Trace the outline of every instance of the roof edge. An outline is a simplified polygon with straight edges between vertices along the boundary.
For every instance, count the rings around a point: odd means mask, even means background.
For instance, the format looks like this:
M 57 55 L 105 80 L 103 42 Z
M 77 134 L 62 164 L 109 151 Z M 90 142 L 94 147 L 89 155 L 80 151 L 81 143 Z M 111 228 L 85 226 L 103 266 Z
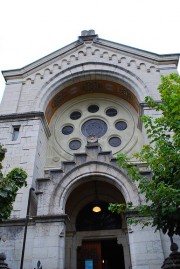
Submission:
M 159 61 L 163 58 L 167 58 L 162 60 L 165 60 L 163 61 L 172 60 L 178 60 L 180 56 L 180 53 L 173 53 L 163 54 L 159 54 L 141 49 L 134 47 L 111 41 L 105 39 L 99 38 L 98 38 L 93 42 L 100 45 L 108 46 L 106 47 L 112 48 L 123 51 L 129 53 L 134 54 L 138 56 L 140 56 L 154 60 Z
M 111 41 L 104 39 L 100 38 L 96 35 L 94 30 L 85 30 L 81 32 L 81 36 L 79 36 L 77 40 L 41 58 L 21 68 L 17 69 L 5 70 L 1 71 L 3 76 L 5 80 L 6 81 L 13 78 L 13 79 L 18 78 L 16 77 L 22 78 L 22 76 L 26 74 L 28 75 L 28 72 L 30 72 L 34 69 L 40 67 L 44 64 L 48 63 L 53 60 L 60 56 L 62 56 L 68 52 L 81 46 L 85 44 L 85 42 L 90 41 L 91 41 L 98 46 L 104 46 L 110 49 L 115 49 L 122 52 L 134 55 L 156 62 L 157 65 L 170 64 L 175 64 L 176 68 L 178 66 L 180 55 L 180 53 L 170 54 L 158 54 L 144 50 Z
M 85 43 L 79 40 L 77 40 L 73 42 L 51 53 L 29 64 L 22 67 L 23 68 L 16 69 L 2 70 L 1 72 L 3 76 L 5 79 L 5 81 L 7 77 L 16 76 L 21 76 L 30 71 L 38 67 L 39 67 L 45 63 L 51 61 L 59 56 L 67 53 L 67 52 L 84 44 Z

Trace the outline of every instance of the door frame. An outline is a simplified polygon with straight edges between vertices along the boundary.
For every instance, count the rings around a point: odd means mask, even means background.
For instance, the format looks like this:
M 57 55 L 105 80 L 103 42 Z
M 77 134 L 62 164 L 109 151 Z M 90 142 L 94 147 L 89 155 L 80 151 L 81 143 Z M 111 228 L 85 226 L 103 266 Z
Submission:
M 100 241 L 104 240 L 113 239 L 117 240 L 117 245 L 122 245 L 124 254 L 124 257 L 125 269 L 129 269 L 131 265 L 131 261 L 129 245 L 128 232 L 121 229 L 116 229 L 118 230 L 108 230 L 94 231 L 72 232 L 66 232 L 65 253 L 65 261 L 66 267 L 64 268 L 73 269 L 77 269 L 77 248 L 81 246 L 82 246 L 83 241 Z
M 114 239 L 105 238 L 107 239 L 95 240 L 85 240 L 83 241 L 81 246 L 77 248 L 77 269 L 85 269 L 85 261 L 92 261 L 92 268 L 95 269 L 104 269 L 113 268 L 118 266 L 118 268 L 125 269 L 124 256 L 124 252 L 122 244 L 118 244 L 117 242 L 117 238 L 112 238 Z

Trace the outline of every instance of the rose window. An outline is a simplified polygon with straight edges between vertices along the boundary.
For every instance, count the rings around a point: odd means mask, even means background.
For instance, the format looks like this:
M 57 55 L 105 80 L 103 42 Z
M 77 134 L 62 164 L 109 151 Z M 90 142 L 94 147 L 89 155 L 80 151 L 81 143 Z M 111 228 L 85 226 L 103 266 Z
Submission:
M 55 134 L 56 148 L 57 152 L 59 149 L 64 152 L 64 156 L 72 155 L 79 152 L 85 152 L 88 137 L 92 136 L 96 136 L 102 150 L 105 151 L 111 151 L 115 154 L 128 146 L 130 148 L 131 144 L 135 143 L 132 138 L 135 130 L 135 122 L 131 106 L 119 98 L 105 95 L 103 97 L 86 95 L 68 102 L 58 111 L 58 115 L 54 123 L 55 129 L 54 128 Z
M 106 134 L 108 128 L 106 123 L 103 120 L 99 119 L 89 119 L 91 120 L 87 120 L 82 126 L 81 129 L 84 136 L 87 137 L 93 135 L 97 136 L 99 138 Z

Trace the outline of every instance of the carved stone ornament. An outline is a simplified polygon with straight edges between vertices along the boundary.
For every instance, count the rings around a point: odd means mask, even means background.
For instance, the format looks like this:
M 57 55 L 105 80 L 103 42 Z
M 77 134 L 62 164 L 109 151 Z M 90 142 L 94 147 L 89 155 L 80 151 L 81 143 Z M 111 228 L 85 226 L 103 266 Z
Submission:
M 97 136 L 93 135 L 91 135 L 87 137 L 87 142 L 90 143 L 94 143 L 98 142 L 98 140 Z
M 95 35 L 95 31 L 93 30 L 84 30 L 82 31 L 81 32 L 81 36 L 88 36 Z
M 57 156 L 55 156 L 54 158 L 53 156 L 53 161 L 56 162 L 57 162 L 61 159 Z

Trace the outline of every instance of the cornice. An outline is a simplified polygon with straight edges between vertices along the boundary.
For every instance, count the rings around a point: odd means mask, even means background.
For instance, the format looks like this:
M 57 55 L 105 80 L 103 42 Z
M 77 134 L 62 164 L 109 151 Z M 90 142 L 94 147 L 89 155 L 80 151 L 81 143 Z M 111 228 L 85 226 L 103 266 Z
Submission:
M 112 49 L 118 50 L 120 52 L 125 52 L 123 53 L 134 55 L 138 57 L 144 58 L 151 61 L 152 63 L 152 61 L 157 64 L 170 64 L 174 63 L 177 67 L 179 61 L 180 53 L 170 54 L 158 54 L 144 50 L 121 44 L 103 39 L 99 38 L 98 37 L 95 41 L 94 39 L 94 44 L 95 44 L 107 47 L 107 48 Z
M 6 82 L 8 78 L 23 78 L 24 74 L 29 75 L 29 72 L 30 74 L 32 70 L 36 70 L 44 67 L 48 65 L 53 61 L 55 61 L 58 57 L 66 55 L 68 52 L 78 48 L 79 47 L 84 44 L 82 41 L 77 40 L 77 41 L 74 42 L 54 52 L 53 52 L 42 58 L 37 60 L 38 61 L 33 62 L 28 65 L 24 66 L 24 67 L 19 69 L 5 70 L 2 71 L 2 75 L 4 76 Z
M 65 222 L 69 221 L 68 216 L 69 215 L 63 214 L 58 214 L 60 215 L 54 214 L 56 215 L 47 215 L 31 216 L 28 221 L 28 226 L 31 225 L 33 225 L 37 223 L 61 222 Z M 5 220 L 0 222 L 0 227 L 6 227 L 25 226 L 25 224 L 26 218 L 17 218 L 15 219 L 11 219 Z
M 19 69 L 10 70 L 6 70 L 2 71 L 2 73 L 6 81 L 9 79 L 21 79 L 25 76 L 27 76 L 36 71 L 50 64 L 55 61 L 59 57 L 65 57 L 66 55 L 74 50 L 76 51 L 80 48 L 88 44 L 89 42 L 94 45 L 100 47 L 104 47 L 104 48 L 113 50 L 117 52 L 126 54 L 140 58 L 146 59 L 146 61 L 152 62 L 158 65 L 167 65 L 174 64 L 177 68 L 179 60 L 180 53 L 172 54 L 162 54 L 162 55 L 147 51 L 114 42 L 99 38 L 98 35 L 80 36 L 78 40 L 73 42 L 66 46 L 46 56 L 34 62 Z
M 19 120 L 36 119 L 40 119 L 44 128 L 45 132 L 48 138 L 49 136 L 50 138 L 51 134 L 48 124 L 44 115 L 44 112 L 37 111 L 33 111 L 31 112 L 19 113 L 5 114 L 1 114 L 0 117 L 0 121 L 6 121 L 15 120 Z

